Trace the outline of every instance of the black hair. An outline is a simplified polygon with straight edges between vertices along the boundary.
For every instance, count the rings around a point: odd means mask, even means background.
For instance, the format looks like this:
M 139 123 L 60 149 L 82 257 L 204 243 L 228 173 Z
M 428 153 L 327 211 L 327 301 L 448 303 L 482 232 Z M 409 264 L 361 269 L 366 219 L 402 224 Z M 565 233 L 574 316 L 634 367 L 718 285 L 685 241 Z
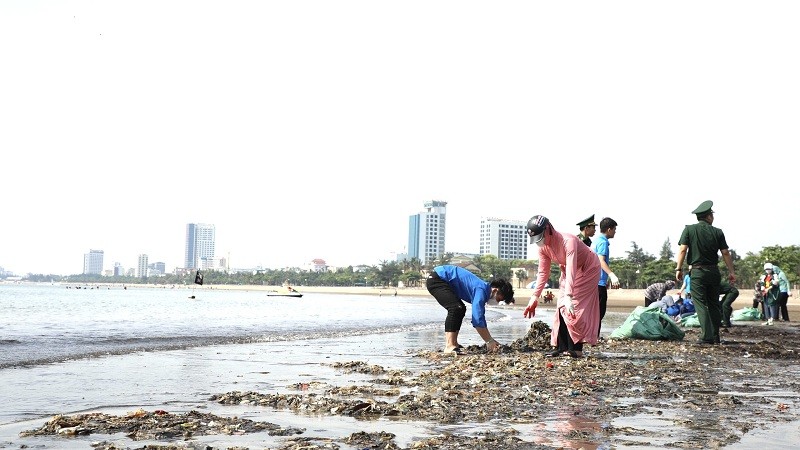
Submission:
M 600 229 L 601 234 L 602 233 L 609 229 L 618 225 L 616 221 L 610 217 L 606 217 L 601 220 L 599 225 Z
M 503 295 L 504 300 L 508 302 L 513 302 L 514 290 L 512 284 L 503 278 L 494 280 L 490 283 L 490 287 L 497 288 L 499 292 Z

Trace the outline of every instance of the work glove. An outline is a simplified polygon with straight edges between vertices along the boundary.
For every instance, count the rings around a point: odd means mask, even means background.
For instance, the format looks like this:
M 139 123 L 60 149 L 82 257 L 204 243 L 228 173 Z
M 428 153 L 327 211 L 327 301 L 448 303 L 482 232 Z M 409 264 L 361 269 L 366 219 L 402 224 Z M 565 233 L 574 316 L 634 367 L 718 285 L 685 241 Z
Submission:
M 573 300 L 570 295 L 565 295 L 558 300 L 557 307 L 559 308 L 564 307 L 570 316 L 575 316 Z
M 612 272 L 611 271 L 608 275 L 611 282 L 612 288 L 618 288 L 619 286 L 619 280 L 617 276 Z
M 524 317 L 527 318 L 531 318 L 535 316 L 535 312 L 536 308 L 538 305 L 538 298 L 540 297 L 531 297 L 531 298 L 528 305 L 524 311 Z

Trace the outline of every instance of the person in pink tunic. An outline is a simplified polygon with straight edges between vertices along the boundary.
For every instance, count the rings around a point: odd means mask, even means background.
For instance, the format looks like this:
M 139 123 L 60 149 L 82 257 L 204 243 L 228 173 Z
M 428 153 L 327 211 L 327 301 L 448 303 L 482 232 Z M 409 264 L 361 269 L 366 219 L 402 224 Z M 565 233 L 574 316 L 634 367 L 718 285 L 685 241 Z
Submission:
M 582 357 L 583 343 L 596 344 L 599 336 L 599 297 L 597 285 L 601 269 L 598 257 L 575 235 L 557 232 L 545 216 L 535 215 L 528 222 L 527 228 L 531 244 L 536 243 L 539 249 L 539 266 L 536 286 L 524 314 L 526 318 L 534 317 L 539 298 L 550 274 L 551 262 L 556 262 L 560 268 L 559 292 L 556 312 L 553 322 L 550 344 L 557 348 L 547 356 L 556 356 L 566 353 L 573 357 Z

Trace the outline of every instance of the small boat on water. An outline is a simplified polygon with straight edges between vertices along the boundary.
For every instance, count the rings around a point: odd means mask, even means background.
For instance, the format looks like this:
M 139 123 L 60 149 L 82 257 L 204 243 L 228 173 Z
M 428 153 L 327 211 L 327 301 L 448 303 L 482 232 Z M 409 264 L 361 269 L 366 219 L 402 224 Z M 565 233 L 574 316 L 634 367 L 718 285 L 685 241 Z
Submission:
M 284 293 L 278 292 L 268 292 L 265 294 L 269 297 L 296 297 L 298 298 L 303 296 L 303 294 L 302 293 L 294 292 L 288 292 Z
M 303 294 L 294 289 L 290 287 L 286 291 L 282 291 L 272 290 L 266 292 L 267 297 L 294 297 L 299 298 L 303 296 Z

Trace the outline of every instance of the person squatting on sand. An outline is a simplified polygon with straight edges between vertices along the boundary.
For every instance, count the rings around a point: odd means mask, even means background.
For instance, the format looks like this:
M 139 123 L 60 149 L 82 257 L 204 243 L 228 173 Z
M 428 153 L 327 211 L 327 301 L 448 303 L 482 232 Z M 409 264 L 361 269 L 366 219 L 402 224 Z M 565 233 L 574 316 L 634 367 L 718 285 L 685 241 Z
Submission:
M 486 303 L 492 299 L 513 303 L 514 290 L 510 282 L 504 279 L 497 279 L 490 282 L 486 282 L 464 268 L 452 265 L 435 266 L 426 279 L 426 287 L 428 291 L 447 312 L 445 323 L 445 347 L 444 352 L 462 353 L 462 347 L 458 342 L 458 336 L 466 310 L 465 301 L 471 303 L 472 316 L 471 321 L 477 332 L 486 343 L 487 351 L 496 351 L 499 347 L 499 343 L 493 339 L 488 329 L 485 317 Z
M 565 352 L 574 357 L 582 357 L 583 343 L 596 344 L 599 336 L 599 295 L 597 286 L 601 269 L 599 259 L 596 254 L 575 235 L 557 232 L 545 216 L 535 215 L 528 221 L 527 230 L 531 244 L 535 243 L 538 247 L 539 263 L 536 287 L 523 314 L 527 318 L 534 317 L 538 301 L 549 277 L 551 262 L 557 262 L 560 268 L 559 293 L 551 334 L 551 345 L 557 348 L 547 356 L 557 356 Z
M 667 280 L 664 282 L 657 282 L 650 285 L 645 289 L 644 294 L 644 306 L 647 307 L 651 305 L 654 302 L 661 300 L 667 293 L 667 291 L 674 289 L 676 284 L 674 280 Z
M 720 326 L 723 320 L 722 307 L 719 298 L 720 292 L 721 276 L 718 264 L 720 252 L 728 270 L 728 280 L 732 285 L 736 280 L 733 262 L 723 231 L 713 226 L 714 217 L 713 202 L 708 200 L 699 205 L 692 213 L 696 215 L 697 223 L 685 226 L 678 241 L 680 249 L 678 255 L 675 280 L 680 282 L 683 278 L 682 267 L 685 260 L 690 264 L 691 287 L 691 297 L 695 305 L 701 330 L 700 338 L 697 343 L 703 345 L 720 344 Z

